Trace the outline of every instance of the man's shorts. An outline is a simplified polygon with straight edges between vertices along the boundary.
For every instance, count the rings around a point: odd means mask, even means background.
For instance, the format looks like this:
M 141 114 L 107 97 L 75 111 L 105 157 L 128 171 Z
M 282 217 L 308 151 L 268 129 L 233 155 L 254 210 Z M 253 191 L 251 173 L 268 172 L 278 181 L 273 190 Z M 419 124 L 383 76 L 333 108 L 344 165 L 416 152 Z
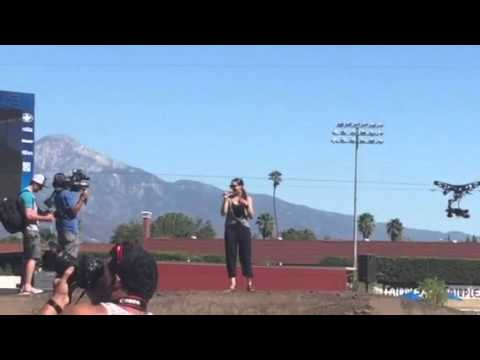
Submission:
M 23 233 L 23 245 L 24 259 L 27 260 L 33 259 L 38 260 L 41 258 L 41 250 L 40 235 L 38 230 L 33 230 L 25 229 Z
M 60 252 L 67 253 L 75 258 L 78 257 L 79 250 L 80 246 L 80 242 L 79 235 L 72 232 L 67 231 L 65 232 L 59 232 L 58 234 L 58 238 L 59 248 Z

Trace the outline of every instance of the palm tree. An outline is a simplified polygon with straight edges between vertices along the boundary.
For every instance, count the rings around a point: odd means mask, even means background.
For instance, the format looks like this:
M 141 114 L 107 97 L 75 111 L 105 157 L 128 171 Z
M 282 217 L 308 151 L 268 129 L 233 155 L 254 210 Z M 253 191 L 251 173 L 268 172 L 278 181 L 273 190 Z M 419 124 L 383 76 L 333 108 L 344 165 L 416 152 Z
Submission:
M 258 227 L 263 239 L 265 240 L 267 238 L 271 237 L 273 232 L 273 221 L 274 221 L 272 217 L 269 213 L 264 213 L 260 215 L 259 215 L 257 219 L 256 224 Z
M 358 229 L 362 234 L 364 239 L 364 240 L 368 240 L 371 236 L 373 233 L 375 229 L 375 221 L 373 215 L 369 213 L 364 213 L 359 216 Z
M 403 225 L 399 219 L 397 218 L 396 218 L 391 220 L 391 221 L 387 223 L 387 232 L 390 236 L 392 242 L 401 240 L 402 238 L 403 229 Z
M 273 170 L 269 175 L 269 180 L 273 181 L 273 205 L 275 224 L 275 238 L 279 239 L 278 238 L 279 232 L 278 221 L 276 205 L 276 190 L 277 188 L 280 184 L 282 180 L 281 175 L 282 177 L 282 173 L 276 170 Z

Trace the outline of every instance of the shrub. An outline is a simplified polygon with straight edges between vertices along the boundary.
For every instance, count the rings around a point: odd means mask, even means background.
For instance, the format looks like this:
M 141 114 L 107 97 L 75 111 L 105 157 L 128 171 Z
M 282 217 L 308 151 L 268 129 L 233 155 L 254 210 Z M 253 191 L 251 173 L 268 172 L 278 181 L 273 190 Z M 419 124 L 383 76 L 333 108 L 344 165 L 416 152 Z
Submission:
M 448 299 L 447 284 L 443 281 L 435 277 L 433 278 L 429 278 L 422 280 L 419 284 L 419 290 L 425 294 L 424 297 L 425 301 L 433 305 L 440 306 L 444 306 Z

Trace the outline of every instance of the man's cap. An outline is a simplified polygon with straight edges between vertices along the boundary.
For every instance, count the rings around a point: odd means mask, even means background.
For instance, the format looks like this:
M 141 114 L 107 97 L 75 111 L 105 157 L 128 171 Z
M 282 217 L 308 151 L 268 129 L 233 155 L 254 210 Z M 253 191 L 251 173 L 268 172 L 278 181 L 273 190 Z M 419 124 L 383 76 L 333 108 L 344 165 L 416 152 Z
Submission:
M 37 174 L 33 176 L 32 181 L 39 185 L 43 187 L 49 187 L 46 184 L 46 177 L 44 175 L 40 174 Z

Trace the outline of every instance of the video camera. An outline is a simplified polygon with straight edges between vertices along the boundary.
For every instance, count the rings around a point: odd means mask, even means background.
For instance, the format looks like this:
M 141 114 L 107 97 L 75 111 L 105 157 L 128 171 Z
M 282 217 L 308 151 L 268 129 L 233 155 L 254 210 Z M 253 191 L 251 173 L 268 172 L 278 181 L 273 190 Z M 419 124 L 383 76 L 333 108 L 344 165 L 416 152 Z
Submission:
M 454 215 L 458 217 L 462 217 L 467 219 L 470 218 L 469 210 L 467 209 L 453 208 L 449 208 L 445 211 L 447 212 L 447 217 L 452 218 Z
M 77 192 L 88 189 L 89 187 L 89 182 L 90 178 L 84 174 L 84 172 L 80 169 L 76 169 L 72 171 L 72 176 L 66 176 L 60 173 L 54 176 L 54 182 L 54 188 L 67 188 L 72 191 Z M 56 179 L 58 175 L 58 184 L 55 184 Z M 63 175 L 63 181 L 61 180 Z
M 93 256 L 85 255 L 80 255 L 78 259 L 67 253 L 62 253 L 58 254 L 51 250 L 47 250 L 42 257 L 42 266 L 44 270 L 56 272 L 56 277 L 61 277 L 68 268 L 72 266 L 75 267 L 74 273 L 70 276 L 68 281 L 71 292 L 77 287 L 86 290 L 94 288 L 97 281 L 102 275 L 104 271 L 104 261 L 101 259 Z
M 54 200 L 56 193 L 62 190 L 67 189 L 74 192 L 78 192 L 83 191 L 89 188 L 89 182 L 90 178 L 80 169 L 72 170 L 72 176 L 67 176 L 62 173 L 57 173 L 54 177 L 53 184 L 54 192 L 43 203 L 50 209 L 54 209 Z

